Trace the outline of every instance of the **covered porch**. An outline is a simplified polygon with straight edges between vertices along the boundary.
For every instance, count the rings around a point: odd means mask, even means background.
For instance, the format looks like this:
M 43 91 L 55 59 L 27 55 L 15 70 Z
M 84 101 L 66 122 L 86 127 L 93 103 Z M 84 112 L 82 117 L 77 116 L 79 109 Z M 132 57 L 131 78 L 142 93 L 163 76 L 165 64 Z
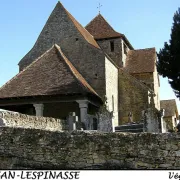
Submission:
M 69 116 L 74 115 L 79 122 L 83 123 L 83 129 L 88 130 L 89 128 L 89 123 L 88 121 L 90 116 L 95 116 L 98 111 L 100 106 L 101 106 L 102 102 L 99 98 L 95 97 L 69 96 L 42 96 L 38 97 L 32 97 L 16 98 L 12 98 L 0 99 L 0 109 L 17 112 L 24 114 L 35 116 L 51 117 L 55 118 L 68 120 Z M 92 129 L 96 130 L 96 126 Z

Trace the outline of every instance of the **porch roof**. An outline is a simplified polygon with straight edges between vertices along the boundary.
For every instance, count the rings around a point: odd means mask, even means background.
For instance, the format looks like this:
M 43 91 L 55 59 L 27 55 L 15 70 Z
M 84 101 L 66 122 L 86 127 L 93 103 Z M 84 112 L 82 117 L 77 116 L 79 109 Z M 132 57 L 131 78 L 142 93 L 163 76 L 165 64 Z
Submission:
M 6 101 L 15 100 L 22 100 L 20 101 L 31 99 L 33 98 L 38 99 L 39 97 L 44 98 L 50 98 L 51 96 L 56 97 L 63 97 L 64 99 L 68 99 L 76 96 L 81 97 L 86 97 L 86 96 L 95 98 L 101 100 L 99 96 L 83 77 L 76 69 L 70 61 L 66 57 L 63 53 L 61 49 L 58 45 L 53 45 L 53 47 L 51 48 L 38 58 L 26 68 L 14 77 L 3 86 L 0 89 L 0 100 L 1 104 Z

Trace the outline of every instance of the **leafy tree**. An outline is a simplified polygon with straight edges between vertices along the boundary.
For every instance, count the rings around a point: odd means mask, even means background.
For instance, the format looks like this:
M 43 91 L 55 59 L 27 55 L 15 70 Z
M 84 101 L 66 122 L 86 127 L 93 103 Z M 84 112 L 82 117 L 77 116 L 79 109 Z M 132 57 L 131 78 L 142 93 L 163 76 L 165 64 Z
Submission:
M 173 89 L 177 97 L 180 98 L 180 7 L 175 13 L 173 19 L 173 23 L 171 31 L 171 36 L 168 44 L 167 42 L 164 43 L 164 47 L 159 51 L 158 56 L 157 69 L 160 75 L 164 76 L 162 77 L 167 77 L 171 86 Z

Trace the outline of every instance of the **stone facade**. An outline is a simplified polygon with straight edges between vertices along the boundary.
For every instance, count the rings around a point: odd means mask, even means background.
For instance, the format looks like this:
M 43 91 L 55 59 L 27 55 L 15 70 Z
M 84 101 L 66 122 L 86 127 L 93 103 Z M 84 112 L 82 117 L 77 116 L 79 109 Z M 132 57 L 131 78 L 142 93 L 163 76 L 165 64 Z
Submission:
M 83 131 L 69 133 L 44 131 L 28 129 L 21 129 L 2 127 L 0 129 L 1 134 L 0 137 L 0 169 L 180 169 L 180 145 L 179 141 L 180 137 L 179 133 L 156 134 L 142 133 L 138 134 L 124 133 L 108 133 L 86 132 L 81 132 Z
M 126 43 L 122 40 L 121 39 L 122 49 L 122 67 L 124 67 L 126 63 L 127 54 L 130 49 Z
M 156 96 L 154 98 L 155 107 L 159 110 L 160 110 L 160 105 L 159 88 L 160 86 L 159 81 L 159 77 L 156 69 L 155 72 L 151 73 L 145 73 L 133 74 L 133 76 L 139 80 L 151 89 L 153 90 Z
M 97 40 L 97 41 L 99 45 L 108 56 L 115 62 L 118 67 L 122 67 L 123 66 L 122 61 L 122 39 L 120 38 L 111 38 L 109 39 L 105 39 Z M 114 45 L 113 49 L 114 49 L 112 52 L 111 45 L 112 47 L 111 43 L 114 44 L 113 47 Z
M 150 89 L 146 86 L 142 84 L 136 79 L 135 78 L 124 71 L 120 69 L 119 72 L 119 124 L 124 124 L 129 122 L 129 119 L 128 114 L 131 112 L 133 116 L 133 118 L 132 116 L 134 122 L 140 122 L 141 120 L 142 115 L 142 111 L 147 109 L 148 107 L 149 102 L 148 97 L 148 92 Z
M 170 116 L 168 117 L 164 117 L 163 119 L 166 123 L 166 125 L 167 131 L 171 131 L 175 130 L 175 129 L 177 125 L 175 122 L 175 120 L 174 120 L 176 116 L 172 116 L 174 117 Z
M 114 126 L 117 126 L 118 124 L 118 68 L 114 66 L 115 65 L 106 58 L 105 62 L 106 82 L 106 92 L 107 104 L 106 104 L 108 112 L 113 112 L 113 122 Z
M 27 53 L 19 63 L 19 67 L 20 71 L 22 70 L 30 64 L 45 52 L 52 47 L 55 43 L 60 46 L 64 54 L 86 80 L 100 96 L 105 96 L 105 56 L 103 52 L 100 48 L 97 48 L 87 42 L 80 32 L 75 26 L 75 25 L 67 13 L 63 6 L 57 4 L 54 11 L 53 11 L 44 27 L 32 49 Z
M 154 73 L 153 72 L 154 79 L 153 77 L 154 81 L 154 92 L 156 96 L 154 98 L 155 107 L 159 110 L 160 110 L 160 99 L 159 95 L 160 83 L 159 76 L 155 65 L 155 69 L 156 69 Z
M 16 127 L 36 129 L 46 130 L 53 131 L 64 131 L 68 129 L 67 121 L 66 120 L 58 119 L 47 117 L 43 117 L 31 116 L 15 112 L 7 111 L 0 111 L 0 125 L 1 127 L 5 126 L 10 127 Z

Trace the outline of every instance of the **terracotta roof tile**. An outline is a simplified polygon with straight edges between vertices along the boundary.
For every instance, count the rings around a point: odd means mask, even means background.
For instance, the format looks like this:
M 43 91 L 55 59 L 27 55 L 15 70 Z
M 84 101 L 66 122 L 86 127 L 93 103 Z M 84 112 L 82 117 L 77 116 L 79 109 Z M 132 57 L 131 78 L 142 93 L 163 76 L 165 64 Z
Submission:
M 98 95 L 82 76 L 65 56 L 62 51 L 58 45 L 55 45 L 47 51 L 22 71 L 0 88 L 0 99 L 14 97 L 24 97 L 44 95 L 58 95 L 79 94 L 92 94 L 99 97 Z
M 111 38 L 116 37 L 122 37 L 123 35 L 115 31 L 103 17 L 100 13 L 99 15 L 97 15 L 88 25 L 87 24 L 85 28 L 93 35 L 95 39 Z
M 124 69 L 128 71 L 131 74 L 147 72 L 153 72 L 155 71 L 156 61 L 156 52 L 155 48 L 150 48 L 146 49 L 132 50 L 128 51 L 128 52 L 126 60 Z
M 104 18 L 100 13 L 99 15 L 98 15 L 88 24 L 87 24 L 85 28 L 91 33 L 96 40 L 104 39 L 109 38 L 121 38 L 129 45 L 130 49 L 134 49 L 130 42 L 128 40 L 125 35 L 115 31 L 110 25 Z
M 161 100 L 160 103 L 160 107 L 161 109 L 165 109 L 165 117 L 172 116 L 174 116 L 176 113 L 177 118 L 178 116 L 178 111 L 175 99 L 170 99 L 172 100 Z

